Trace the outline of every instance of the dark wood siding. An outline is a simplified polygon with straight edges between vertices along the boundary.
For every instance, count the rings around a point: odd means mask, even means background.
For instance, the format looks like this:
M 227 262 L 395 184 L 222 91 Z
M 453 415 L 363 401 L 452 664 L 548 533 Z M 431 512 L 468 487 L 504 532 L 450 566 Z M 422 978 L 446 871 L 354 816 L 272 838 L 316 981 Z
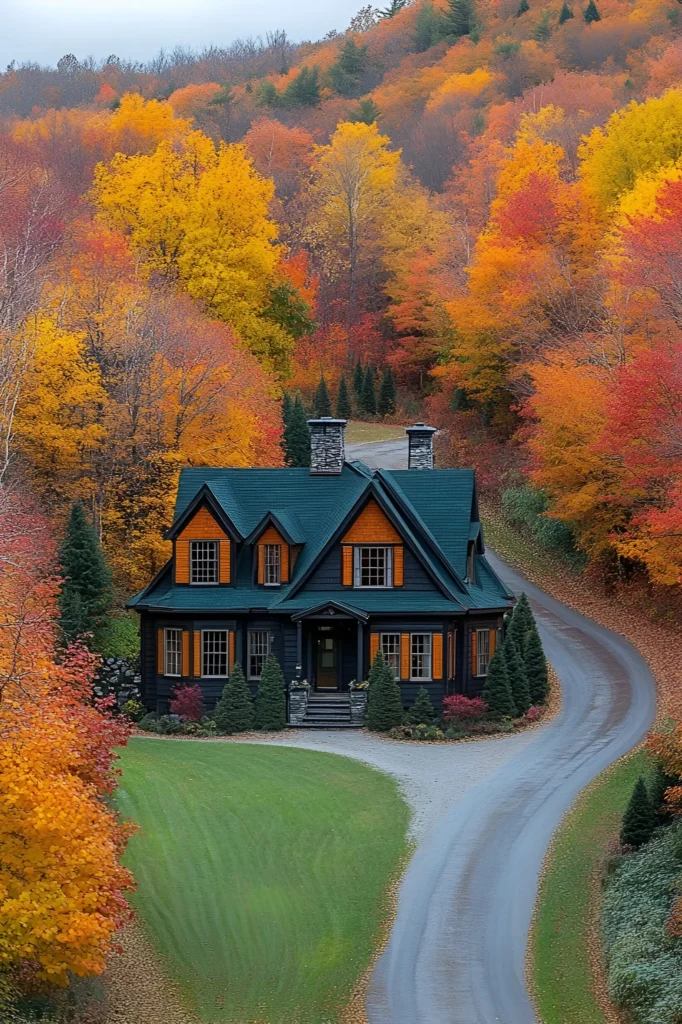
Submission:
M 338 591 L 348 594 L 352 588 L 343 587 L 342 583 L 341 552 L 341 544 L 336 544 L 329 552 L 304 585 L 303 591 Z M 427 572 L 409 548 L 405 547 L 404 552 L 404 583 L 400 590 L 429 591 L 436 591 L 437 587 Z

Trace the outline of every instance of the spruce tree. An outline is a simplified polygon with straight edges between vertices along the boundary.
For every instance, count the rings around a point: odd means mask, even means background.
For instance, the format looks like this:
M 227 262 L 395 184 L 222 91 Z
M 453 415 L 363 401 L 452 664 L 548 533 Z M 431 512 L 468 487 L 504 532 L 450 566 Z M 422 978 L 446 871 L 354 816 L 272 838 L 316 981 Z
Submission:
M 620 835 L 621 845 L 638 848 L 650 840 L 656 827 L 656 818 L 646 786 L 641 776 L 635 786 L 623 818 Z
M 337 418 L 349 420 L 352 414 L 352 409 L 351 402 L 345 375 L 342 373 L 339 383 L 336 402 L 336 414 Z
M 391 368 L 387 367 L 384 371 L 379 391 L 377 403 L 377 411 L 382 418 L 388 415 L 393 415 L 396 410 L 396 390 L 394 378 Z
M 442 36 L 448 33 L 444 25 L 444 20 L 439 12 L 434 7 L 430 0 L 425 0 L 418 8 L 414 31 L 413 44 L 416 52 L 423 52 L 439 42 Z
M 522 716 L 527 712 L 532 703 L 523 659 L 513 635 L 508 632 L 504 644 L 504 654 L 507 673 L 517 715 Z
M 295 467 L 310 467 L 310 431 L 308 426 L 306 414 L 299 396 L 297 394 L 289 418 L 289 422 L 284 431 L 283 446 L 287 465 Z
M 514 609 L 508 629 L 508 632 L 512 633 L 520 651 L 523 655 L 525 648 L 525 642 L 533 621 L 533 615 L 526 594 L 523 592 Z
M 475 16 L 473 0 L 449 0 L 448 6 L 448 10 L 445 17 L 444 34 L 450 36 L 457 38 L 471 34 L 475 27 Z
M 310 68 L 304 66 L 295 79 L 292 80 L 285 90 L 283 100 L 285 105 L 289 107 L 301 105 L 306 106 L 318 106 L 321 100 L 319 74 L 319 70 L 317 66 Z
M 364 385 L 365 376 L 360 358 L 358 358 L 355 368 L 353 378 L 353 386 L 355 397 L 356 406 L 359 411 L 363 411 L 362 401 L 363 397 Z
M 482 695 L 488 707 L 488 711 L 491 717 L 498 719 L 507 717 L 511 718 L 515 717 L 516 710 L 507 672 L 503 646 L 499 646 L 491 660 L 488 669 L 488 673 Z
M 362 396 L 362 406 L 363 412 L 366 416 L 371 417 L 375 416 L 377 411 L 374 372 L 371 366 L 368 366 L 365 373 Z
M 595 2 L 595 0 L 589 0 L 589 3 L 583 14 L 585 22 L 589 24 L 591 23 L 600 21 L 601 17 Z
M 515 16 L 517 17 L 521 16 L 529 11 L 529 7 L 528 0 L 521 0 Z
M 313 404 L 314 414 L 317 418 L 328 417 L 332 415 L 331 401 L 328 388 L 325 380 L 324 373 L 322 373 L 315 395 Z
M 76 503 L 72 507 L 59 553 L 60 574 L 64 580 L 59 600 L 60 614 L 60 626 L 64 642 L 68 643 L 86 633 L 85 643 L 91 650 L 98 650 L 99 634 L 104 624 L 112 601 L 111 574 L 99 542 L 97 534 L 80 503 Z
M 533 621 L 532 628 L 527 636 L 523 651 L 523 659 L 532 705 L 545 705 L 549 696 L 549 683 L 546 658 L 538 632 Z
M 560 12 L 558 21 L 559 25 L 563 25 L 567 21 L 573 18 L 574 16 L 573 12 L 565 0 L 564 1 Z
M 284 677 L 279 663 L 274 655 L 270 655 L 266 660 L 262 671 L 255 702 L 255 722 L 256 728 L 267 731 L 282 730 L 286 724 L 286 705 Z
M 421 686 L 414 702 L 407 714 L 407 719 L 409 723 L 415 725 L 422 724 L 429 725 L 433 723 L 435 715 L 434 708 L 430 696 L 424 686 Z
M 388 18 L 392 18 L 402 10 L 408 4 L 409 0 L 390 0 L 388 7 L 379 11 L 379 14 L 382 19 Z
M 254 706 L 250 690 L 240 665 L 237 661 L 232 667 L 228 681 L 223 690 L 222 695 L 216 705 L 214 719 L 219 733 L 228 735 L 253 729 L 255 715 Z
M 373 731 L 385 732 L 402 723 L 404 714 L 400 689 L 395 679 L 394 672 L 384 659 L 383 654 L 379 651 L 375 657 L 369 675 L 369 682 L 367 716 L 367 727 Z
M 371 125 L 377 121 L 381 115 L 381 111 L 377 104 L 370 98 L 359 100 L 357 108 L 349 113 L 348 120 L 353 123 L 362 123 L 367 125 Z

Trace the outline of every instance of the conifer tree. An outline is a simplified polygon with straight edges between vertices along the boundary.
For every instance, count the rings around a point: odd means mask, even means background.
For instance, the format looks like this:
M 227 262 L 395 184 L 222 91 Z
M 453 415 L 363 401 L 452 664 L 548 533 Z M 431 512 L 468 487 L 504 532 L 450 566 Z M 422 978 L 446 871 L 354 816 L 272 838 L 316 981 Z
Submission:
M 525 715 L 532 703 L 524 662 L 513 635 L 508 632 L 504 644 L 504 654 L 507 673 L 516 711 L 518 716 Z
M 529 603 L 526 594 L 522 593 L 513 611 L 508 630 L 514 637 L 520 652 L 524 653 L 526 638 L 530 630 L 533 619 L 532 611 Z
M 365 373 L 362 396 L 362 409 L 364 414 L 369 417 L 375 416 L 377 411 L 374 372 L 371 366 L 368 365 Z
M 560 12 L 558 21 L 559 25 L 563 25 L 567 21 L 573 18 L 574 16 L 572 9 L 567 4 L 566 0 L 564 0 L 562 7 Z
M 318 106 L 321 100 L 319 74 L 319 70 L 317 66 L 310 68 L 303 66 L 295 79 L 290 82 L 284 93 L 284 102 L 286 106 Z
M 428 725 L 432 724 L 435 716 L 434 708 L 430 697 L 425 687 L 421 685 L 414 703 L 407 713 L 407 720 L 414 725 L 423 724 Z
M 600 21 L 601 17 L 595 2 L 595 0 L 589 0 L 588 5 L 583 14 L 585 22 L 589 24 L 591 23 Z
M 325 380 L 324 373 L 322 373 L 315 395 L 313 404 L 314 414 L 317 418 L 323 417 L 327 417 L 332 415 L 331 401 L 328 388 Z
M 621 845 L 638 848 L 650 840 L 656 827 L 656 818 L 646 786 L 641 776 L 635 786 L 623 818 L 620 835 Z
M 418 8 L 414 32 L 414 47 L 417 52 L 423 52 L 439 42 L 442 35 L 447 35 L 447 29 L 444 24 L 445 19 L 441 17 L 440 12 L 435 9 L 431 0 L 424 0 Z
M 458 38 L 471 34 L 475 27 L 475 13 L 473 0 L 449 0 L 444 27 L 444 35 Z
M 214 718 L 219 733 L 228 735 L 253 729 L 255 713 L 254 706 L 250 691 L 240 664 L 236 662 L 232 667 L 228 681 L 223 690 L 222 695 L 216 705 Z
M 350 112 L 348 116 L 349 122 L 371 125 L 377 121 L 381 115 L 381 110 L 371 97 L 360 100 L 356 109 Z
M 532 705 L 545 705 L 549 696 L 549 683 L 546 658 L 538 632 L 533 621 L 532 628 L 527 635 L 523 651 L 523 659 Z
M 488 712 L 492 718 L 515 717 L 516 709 L 508 677 L 504 654 L 504 648 L 500 645 L 491 659 L 482 696 L 488 706 Z
M 98 650 L 98 636 L 103 626 L 112 601 L 111 574 L 94 528 L 80 503 L 76 503 L 72 507 L 59 553 L 60 574 L 64 580 L 59 601 L 60 611 L 60 626 L 65 644 L 86 633 L 85 643 L 93 650 Z
M 265 661 L 260 679 L 255 702 L 255 722 L 256 728 L 267 731 L 283 729 L 286 724 L 286 708 L 285 685 L 284 677 L 279 663 L 274 655 L 270 655 Z
M 362 403 L 365 377 L 364 372 L 360 358 L 358 358 L 355 368 L 353 378 L 353 389 L 354 389 L 356 405 L 359 411 L 363 410 Z
M 376 655 L 370 670 L 367 715 L 367 727 L 373 731 L 385 732 L 402 723 L 404 714 L 400 689 L 395 679 L 394 672 L 384 659 L 383 655 L 380 650 Z
M 408 0 L 390 0 L 388 7 L 380 11 L 379 11 L 380 18 L 392 18 L 402 10 L 408 4 Z
M 518 17 L 523 15 L 523 14 L 528 12 L 530 8 L 527 0 L 521 0 L 515 16 Z
M 286 464 L 293 467 L 310 467 L 310 431 L 308 426 L 306 414 L 299 396 L 297 394 L 289 418 L 289 422 L 284 431 L 283 444 Z
M 391 368 L 387 367 L 384 371 L 379 391 L 377 403 L 377 411 L 382 418 L 388 415 L 394 415 L 396 408 L 396 390 L 394 378 Z
M 352 409 L 350 397 L 346 381 L 345 374 L 342 374 L 339 383 L 336 404 L 336 414 L 337 418 L 349 420 L 352 414 Z

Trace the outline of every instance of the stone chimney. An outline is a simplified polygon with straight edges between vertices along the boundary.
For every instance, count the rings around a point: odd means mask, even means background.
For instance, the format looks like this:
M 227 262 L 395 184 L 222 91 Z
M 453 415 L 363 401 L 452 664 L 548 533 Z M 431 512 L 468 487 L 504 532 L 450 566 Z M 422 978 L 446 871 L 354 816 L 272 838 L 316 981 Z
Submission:
M 345 450 L 344 433 L 347 421 L 330 417 L 323 417 L 316 419 L 308 420 L 311 438 L 311 458 L 310 471 L 312 475 L 339 475 L 342 471 L 345 459 Z
M 433 436 L 437 431 L 437 429 L 419 422 L 407 429 L 409 453 L 408 458 L 408 468 L 417 470 L 434 469 Z

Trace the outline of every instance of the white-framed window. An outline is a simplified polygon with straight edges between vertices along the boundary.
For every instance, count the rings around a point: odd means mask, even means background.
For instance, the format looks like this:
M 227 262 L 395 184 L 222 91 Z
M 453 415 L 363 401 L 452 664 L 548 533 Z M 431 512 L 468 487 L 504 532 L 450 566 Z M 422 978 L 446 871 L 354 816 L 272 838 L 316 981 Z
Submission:
M 354 548 L 354 586 L 361 588 L 384 588 L 392 586 L 393 548 L 384 546 L 359 546 Z
M 381 651 L 386 661 L 393 671 L 396 680 L 400 678 L 400 642 L 401 638 L 399 633 L 382 633 L 380 638 L 381 644 Z
M 416 680 L 431 679 L 432 675 L 431 657 L 432 641 L 432 635 L 429 633 L 413 633 L 411 636 L 411 667 L 410 676 L 411 680 Z
M 177 628 L 166 628 L 164 631 L 164 674 L 167 676 L 174 676 L 179 677 L 182 673 L 182 630 Z
M 191 584 L 199 585 L 214 584 L 219 582 L 219 541 L 212 541 L 195 540 L 190 542 L 190 580 Z
M 228 630 L 202 630 L 202 677 L 228 677 Z
M 490 659 L 490 629 L 478 629 L 476 632 L 476 676 L 487 676 Z
M 264 664 L 271 651 L 271 641 L 269 632 L 266 630 L 248 630 L 248 679 L 253 680 L 259 680 L 262 674 Z
M 264 584 L 270 586 L 279 585 L 281 581 L 281 545 L 277 544 L 264 544 Z

